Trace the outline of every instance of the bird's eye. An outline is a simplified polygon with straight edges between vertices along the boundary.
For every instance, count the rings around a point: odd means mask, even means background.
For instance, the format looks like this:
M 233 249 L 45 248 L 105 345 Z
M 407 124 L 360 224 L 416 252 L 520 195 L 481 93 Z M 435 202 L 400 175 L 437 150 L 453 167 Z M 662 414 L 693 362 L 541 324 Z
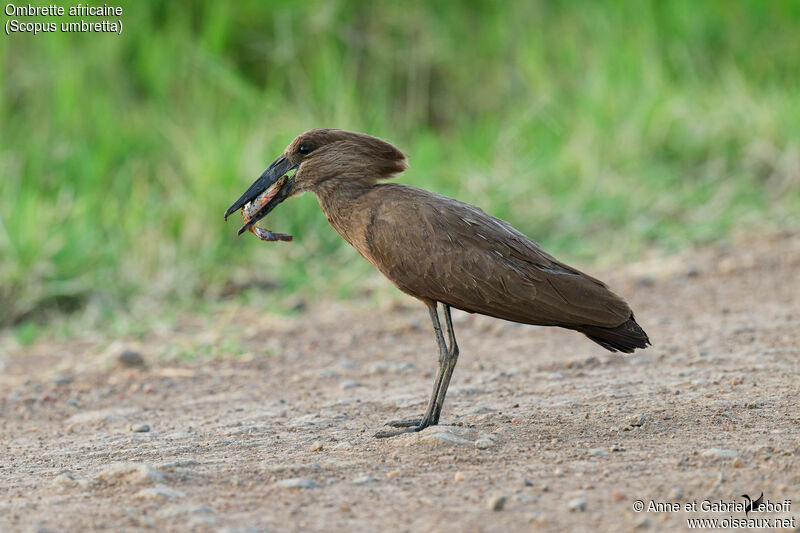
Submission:
M 311 147 L 305 144 L 301 144 L 298 149 L 298 152 L 302 155 L 307 155 L 312 151 Z

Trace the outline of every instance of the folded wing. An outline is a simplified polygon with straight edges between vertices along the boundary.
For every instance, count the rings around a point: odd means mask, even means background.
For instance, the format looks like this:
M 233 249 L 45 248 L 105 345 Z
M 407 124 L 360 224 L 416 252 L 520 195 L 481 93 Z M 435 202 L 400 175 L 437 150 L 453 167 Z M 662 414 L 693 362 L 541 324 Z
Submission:
M 365 235 L 371 262 L 403 291 L 420 298 L 440 301 L 460 309 L 522 323 L 559 326 L 575 329 L 585 326 L 615 328 L 626 323 L 632 316 L 631 310 L 624 300 L 609 290 L 604 283 L 558 261 L 506 222 L 468 204 L 416 188 L 397 184 L 387 184 L 376 189 L 392 188 L 380 192 L 381 202 L 367 202 L 373 210 Z

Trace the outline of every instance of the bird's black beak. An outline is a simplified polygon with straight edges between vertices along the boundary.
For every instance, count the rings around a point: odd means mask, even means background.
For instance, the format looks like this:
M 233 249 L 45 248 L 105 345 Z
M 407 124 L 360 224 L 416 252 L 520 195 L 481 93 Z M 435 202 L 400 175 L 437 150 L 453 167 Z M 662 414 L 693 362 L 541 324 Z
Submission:
M 272 196 L 270 200 L 264 205 L 237 231 L 241 234 L 274 209 L 280 203 L 287 198 L 294 186 L 294 176 L 288 177 L 279 185 L 275 184 L 289 172 L 296 169 L 298 165 L 290 162 L 284 155 L 274 161 L 237 201 L 232 204 L 226 211 L 224 216 L 226 220 L 228 216 L 244 206 L 275 185 L 280 188 Z

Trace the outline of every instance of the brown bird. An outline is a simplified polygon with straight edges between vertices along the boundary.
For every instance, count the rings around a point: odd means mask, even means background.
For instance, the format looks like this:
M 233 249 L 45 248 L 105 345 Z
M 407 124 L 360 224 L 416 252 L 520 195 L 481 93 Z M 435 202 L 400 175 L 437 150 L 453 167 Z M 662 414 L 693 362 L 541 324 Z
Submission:
M 386 437 L 438 424 L 444 399 L 459 353 L 451 318 L 450 307 L 520 323 L 559 327 L 579 331 L 608 350 L 629 353 L 649 345 L 649 338 L 635 320 L 629 305 L 602 282 L 557 260 L 505 221 L 498 219 L 471 205 L 409 185 L 378 183 L 407 169 L 406 155 L 390 143 L 368 135 L 333 129 L 314 129 L 300 135 L 226 212 L 225 217 L 245 206 L 248 215 L 239 233 L 249 229 L 285 199 L 309 191 L 314 193 L 331 226 L 400 290 L 422 301 L 428 308 L 439 349 L 438 371 L 425 414 L 421 418 L 392 421 L 388 425 L 404 429 L 378 432 L 376 437 Z M 442 303 L 447 342 L 443 334 L 437 306 Z

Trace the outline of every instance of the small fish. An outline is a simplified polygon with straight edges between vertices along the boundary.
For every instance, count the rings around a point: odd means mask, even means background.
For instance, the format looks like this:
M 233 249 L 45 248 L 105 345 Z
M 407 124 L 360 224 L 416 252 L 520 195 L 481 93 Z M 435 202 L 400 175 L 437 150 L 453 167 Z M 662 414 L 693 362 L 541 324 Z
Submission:
M 277 195 L 286 180 L 282 179 L 277 181 L 271 186 L 251 201 L 245 204 L 242 208 L 242 217 L 246 226 L 255 215 Z M 256 223 L 249 226 L 247 229 L 263 241 L 293 241 L 293 236 L 288 234 L 276 233 L 264 228 L 259 227 Z
M 262 228 L 257 225 L 249 227 L 249 231 L 255 235 L 259 238 L 264 241 L 284 241 L 288 242 L 293 240 L 293 236 L 291 235 L 279 233 L 274 233 L 269 230 Z

